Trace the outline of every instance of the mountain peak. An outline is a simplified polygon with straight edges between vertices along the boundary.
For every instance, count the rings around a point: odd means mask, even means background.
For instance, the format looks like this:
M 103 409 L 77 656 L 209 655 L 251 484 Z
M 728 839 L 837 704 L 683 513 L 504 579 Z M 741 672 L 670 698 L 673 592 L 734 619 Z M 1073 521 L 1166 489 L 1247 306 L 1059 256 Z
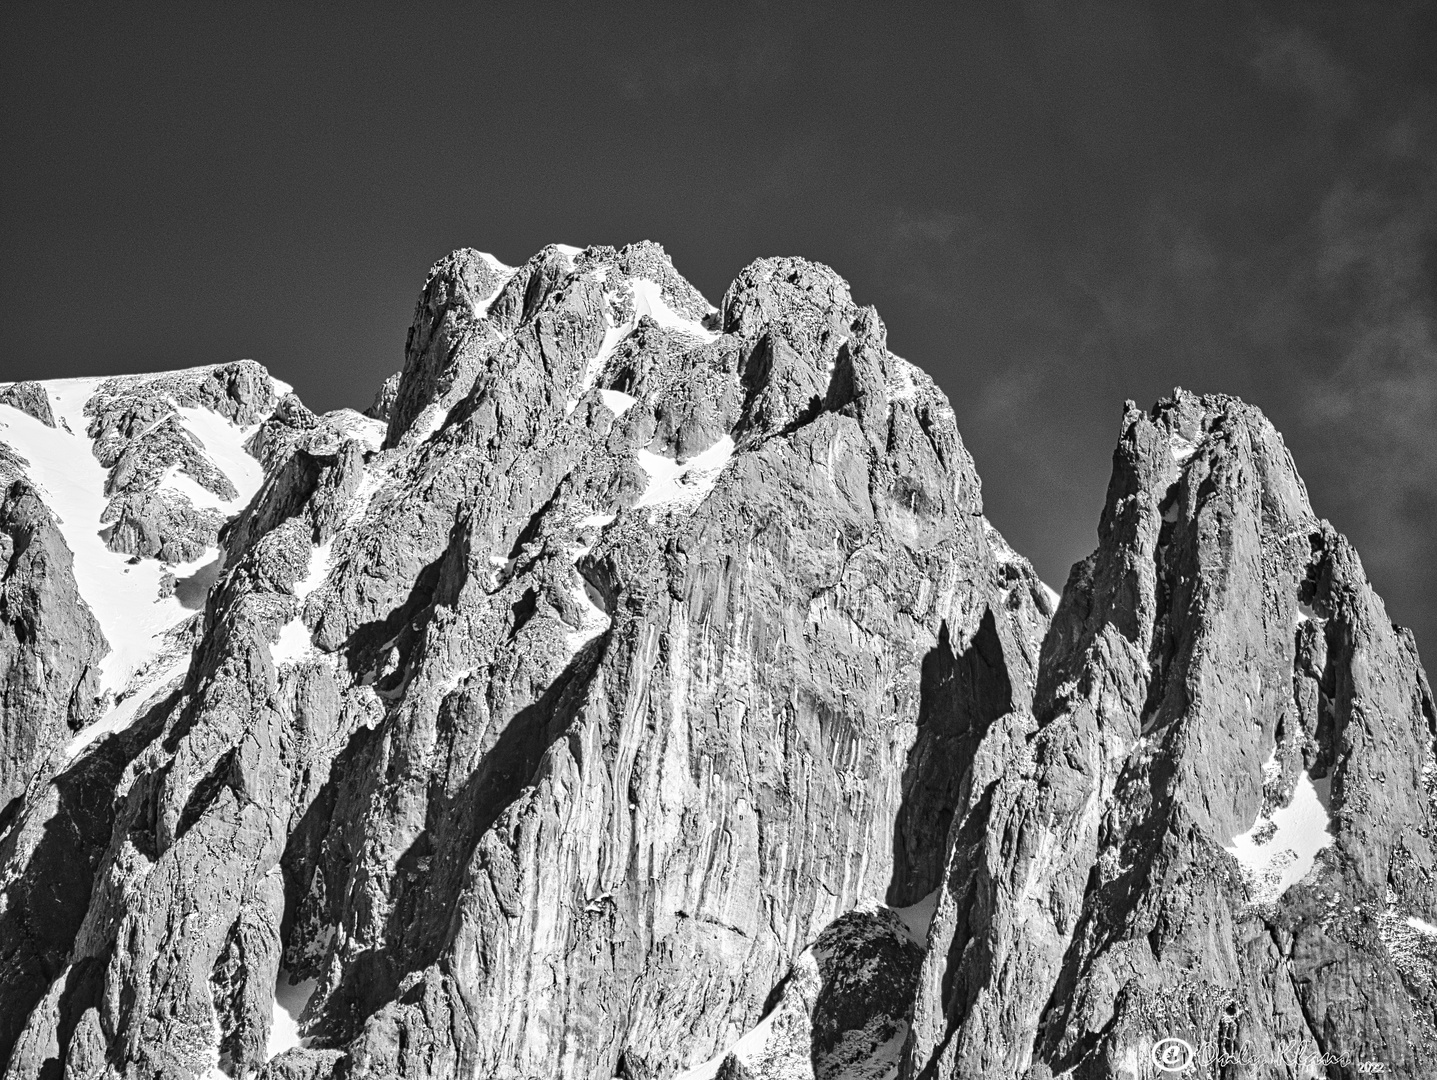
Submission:
M 467 248 L 437 261 L 421 289 L 402 364 L 368 411 L 317 413 L 250 361 L 156 375 L 0 387 L 0 553 L 7 568 L 0 628 L 0 1048 L 14 1078 L 106 1064 L 114 1077 L 587 1076 L 639 1078 L 1140 1075 L 1164 1039 L 1373 1059 L 1410 1072 L 1431 1048 L 1437 909 L 1432 848 L 1435 711 L 1410 638 L 1391 628 L 1348 543 L 1316 516 L 1281 438 L 1255 407 L 1178 390 L 1148 411 L 1126 404 L 1097 546 L 1056 597 L 984 517 L 980 483 L 945 396 L 924 372 L 888 351 L 885 325 L 833 269 L 798 258 L 756 259 L 712 307 L 649 242 L 620 247 L 550 245 L 516 268 Z

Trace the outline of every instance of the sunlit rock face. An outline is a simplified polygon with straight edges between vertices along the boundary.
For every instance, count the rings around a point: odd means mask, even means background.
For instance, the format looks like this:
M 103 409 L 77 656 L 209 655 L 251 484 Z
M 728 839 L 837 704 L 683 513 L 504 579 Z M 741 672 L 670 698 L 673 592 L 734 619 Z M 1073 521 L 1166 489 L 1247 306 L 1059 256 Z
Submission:
M 1349 544 L 1315 516 L 1281 438 L 1256 410 L 1234 399 L 1178 393 L 1146 413 L 1128 403 L 1095 553 L 1074 567 L 1043 647 L 1032 712 L 1019 736 L 1000 729 L 974 760 L 975 781 L 956 815 L 901 1076 L 1149 1076 L 1161 1040 L 1174 1039 L 1227 1060 L 1230 1076 L 1327 1075 L 1321 1059 L 1380 1062 L 1397 1075 L 1424 1076 L 1433 1061 L 1434 857 L 1434 709 L 1411 635 L 1390 623 Z
M 1150 1047 L 1164 1036 L 1363 1054 L 1412 1070 L 1431 1029 L 1433 708 L 1410 637 L 1390 627 L 1350 548 L 1314 515 L 1279 437 L 1256 411 L 1231 399 L 1180 395 L 1147 413 L 1128 407 L 1096 553 L 1074 569 L 1060 602 L 983 517 L 980 485 L 945 398 L 923 372 L 887 351 L 884 325 L 831 269 L 796 258 L 753 262 L 713 308 L 650 242 L 620 249 L 550 246 L 516 269 L 468 248 L 437 262 L 421 292 L 403 363 L 366 412 L 316 413 L 252 362 L 161 375 L 0 386 L 0 553 L 7 553 L 0 646 L 0 1053 L 9 1077 L 419 1077 L 836 1078 L 1151 1074 Z

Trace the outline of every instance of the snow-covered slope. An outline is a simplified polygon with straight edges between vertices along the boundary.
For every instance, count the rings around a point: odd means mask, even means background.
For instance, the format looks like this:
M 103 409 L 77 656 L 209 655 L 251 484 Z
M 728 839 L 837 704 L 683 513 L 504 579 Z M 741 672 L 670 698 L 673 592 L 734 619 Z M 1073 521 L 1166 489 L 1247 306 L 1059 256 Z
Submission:
M 67 757 L 132 720 L 145 698 L 186 671 L 189 647 L 175 630 L 198 611 L 221 566 L 216 530 L 249 502 L 263 481 L 263 468 L 244 446 L 288 386 L 269 377 L 258 365 L 243 363 L 148 375 L 58 380 L 25 384 L 33 401 L 42 394 L 49 410 L 0 402 L 0 440 L 21 462 L 20 470 L 54 514 L 73 558 L 76 584 L 111 648 L 101 662 L 101 690 L 112 697 L 103 719 L 79 732 L 66 748 Z M 129 507 L 151 505 L 165 512 L 165 524 L 188 522 L 187 546 L 199 552 L 190 559 L 165 558 L 178 546 L 173 543 L 152 558 L 125 548 L 115 541 L 116 502 L 128 497 Z M 107 469 L 97 452 L 113 463 Z

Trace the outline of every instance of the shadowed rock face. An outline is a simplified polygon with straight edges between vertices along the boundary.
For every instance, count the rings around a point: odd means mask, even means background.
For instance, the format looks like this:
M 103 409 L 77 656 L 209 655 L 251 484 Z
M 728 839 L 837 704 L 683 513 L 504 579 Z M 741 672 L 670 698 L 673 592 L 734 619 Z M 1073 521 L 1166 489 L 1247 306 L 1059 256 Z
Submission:
M 367 413 L 315 414 L 247 368 L 188 381 L 215 390 L 202 405 L 244 431 L 264 484 L 215 534 L 223 553 L 201 617 L 174 632 L 190 652 L 99 704 L 104 735 L 26 775 L 0 828 L 0 1036 L 7 1077 L 808 1077 L 1142 1075 L 1162 1035 L 1373 1056 L 1416 1076 L 1433 1010 L 1428 786 L 1437 786 L 1432 704 L 1410 639 L 1390 627 L 1347 545 L 1314 517 L 1281 440 L 1255 411 L 1231 399 L 1180 397 L 1126 417 L 1097 552 L 1076 567 L 1059 604 L 983 517 L 979 483 L 946 401 L 923 373 L 887 351 L 883 324 L 831 269 L 794 258 L 754 262 L 712 310 L 656 246 L 548 248 L 517 269 L 467 249 L 436 263 L 420 297 L 402 368 Z M 164 438 L 165 405 L 99 395 L 86 409 L 100 463 L 139 478 L 184 467 Z M 6 745 L 30 756 L 53 722 L 6 711 Z M 51 696 L 88 669 L 72 666 L 42 679 Z M 0 469 L 24 485 L 25 454 L 11 450 Z M 46 897 L 64 893 L 67 906 L 37 930 Z M 18 633 L 5 663 L 34 668 Z M 88 615 L 78 590 L 50 605 Z M 287 1009 L 304 1039 L 283 1039 Z
M 82 601 L 73 576 L 72 558 L 53 516 L 33 487 L 23 479 L 13 479 L 0 496 L 0 828 L 18 812 L 20 797 L 41 767 L 41 762 L 96 715 L 99 705 L 98 660 L 109 647 L 89 610 Z

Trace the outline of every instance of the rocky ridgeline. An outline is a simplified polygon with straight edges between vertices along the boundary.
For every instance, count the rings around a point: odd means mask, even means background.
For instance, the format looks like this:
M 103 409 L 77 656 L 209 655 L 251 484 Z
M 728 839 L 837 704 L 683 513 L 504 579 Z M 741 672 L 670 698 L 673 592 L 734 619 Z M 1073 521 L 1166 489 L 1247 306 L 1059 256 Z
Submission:
M 111 550 L 174 562 L 190 562 L 215 545 L 218 531 L 240 502 L 239 488 L 209 453 L 202 439 L 186 421 L 185 410 L 219 417 L 238 427 L 250 427 L 272 412 L 276 403 L 275 386 L 259 364 L 245 361 L 224 366 L 142 379 L 106 380 L 85 403 L 86 431 L 100 464 L 109 470 L 104 492 L 109 500 L 102 522 L 108 525 L 106 541 Z
M 56 518 L 32 457 L 74 405 L 51 383 L 0 388 L 0 412 L 32 439 L 3 441 L 5 576 L 0 649 L 8 794 L 0 815 L 0 1055 L 7 1077 L 453 1077 L 793 1078 L 1150 1076 L 1159 1039 L 1384 1061 L 1390 1074 L 1422 1076 L 1434 1048 L 1433 705 L 1410 636 L 1391 627 L 1348 545 L 1314 515 L 1280 438 L 1256 411 L 1233 400 L 1180 394 L 1145 414 L 1129 404 L 1095 554 L 1076 566 L 1059 602 L 983 517 L 979 482 L 946 400 L 924 373 L 887 351 L 883 324 L 830 269 L 793 258 L 754 262 L 713 310 L 652 243 L 619 249 L 549 247 L 517 269 L 465 249 L 435 265 L 417 306 L 403 367 L 366 412 L 317 415 L 250 363 L 89 392 L 82 408 L 104 488 L 104 541 L 138 560 L 182 560 L 216 544 L 215 579 L 171 669 L 152 659 L 119 695 L 99 687 L 108 642 L 70 551 L 83 538 Z M 261 480 L 250 497 L 203 436 L 206 415 L 233 427 Z M 187 520 L 166 509 L 171 490 L 215 512 Z M 1284 1075 L 1242 1064 L 1222 1076 Z

